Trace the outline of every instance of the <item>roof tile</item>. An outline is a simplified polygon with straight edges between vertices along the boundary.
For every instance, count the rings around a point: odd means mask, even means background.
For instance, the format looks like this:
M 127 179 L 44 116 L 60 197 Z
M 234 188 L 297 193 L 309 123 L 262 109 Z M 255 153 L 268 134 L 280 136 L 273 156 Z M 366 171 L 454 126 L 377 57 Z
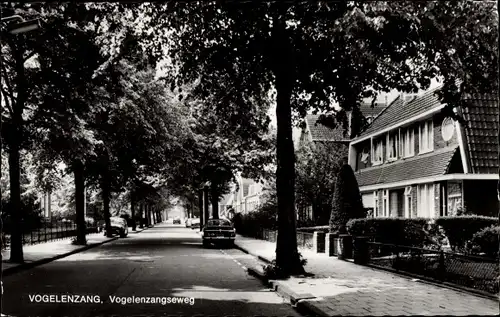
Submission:
M 368 169 L 364 169 L 356 172 L 356 176 L 359 186 L 365 186 L 377 184 L 383 184 L 396 182 L 404 180 L 443 175 L 447 172 L 449 164 L 458 146 L 456 146 L 437 151 L 430 154 L 416 156 L 408 159 L 395 161 L 394 163 L 386 164 Z

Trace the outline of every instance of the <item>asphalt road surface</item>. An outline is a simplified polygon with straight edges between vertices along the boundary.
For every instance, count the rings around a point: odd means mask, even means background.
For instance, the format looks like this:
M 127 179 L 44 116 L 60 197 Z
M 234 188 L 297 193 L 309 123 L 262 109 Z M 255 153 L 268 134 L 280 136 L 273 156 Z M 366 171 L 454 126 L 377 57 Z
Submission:
M 4 277 L 3 314 L 19 316 L 182 316 L 300 316 L 285 300 L 275 293 L 266 288 L 257 280 L 246 273 L 243 264 L 253 260 L 249 256 L 238 250 L 221 250 L 217 248 L 204 249 L 201 244 L 201 239 L 197 232 L 180 225 L 167 225 L 163 224 L 137 234 L 131 233 L 128 237 L 25 271 Z M 172 303 L 181 299 L 182 303 Z

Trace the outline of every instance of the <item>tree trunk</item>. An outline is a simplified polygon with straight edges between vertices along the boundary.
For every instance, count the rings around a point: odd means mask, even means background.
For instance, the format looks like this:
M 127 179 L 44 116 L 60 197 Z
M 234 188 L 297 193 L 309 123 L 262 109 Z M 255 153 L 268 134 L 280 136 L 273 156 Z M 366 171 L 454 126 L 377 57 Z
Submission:
M 275 58 L 274 63 L 275 86 L 277 91 L 277 106 L 276 110 L 277 120 L 277 167 L 276 178 L 278 209 L 278 232 L 276 248 L 276 265 L 284 277 L 304 273 L 297 247 L 295 199 L 294 187 L 295 177 L 295 155 L 292 137 L 291 99 L 294 81 L 294 67 L 293 52 L 289 37 L 286 32 L 284 19 L 280 17 L 274 20 L 272 35 L 273 41 L 276 45 L 273 52 Z
M 10 261 L 16 263 L 24 263 L 23 246 L 23 238 L 22 209 L 20 177 L 21 170 L 20 157 L 21 143 L 25 138 L 23 134 L 23 113 L 27 96 L 27 89 L 24 64 L 24 43 L 19 43 L 19 45 L 14 45 L 13 42 L 9 42 L 15 58 L 17 98 L 15 102 L 14 111 L 12 118 L 12 127 L 10 131 L 11 135 L 8 140 L 9 148 L 8 155 L 10 184 L 10 194 L 11 238 L 10 245 L 11 249 L 10 256 Z
M 212 212 L 212 218 L 215 219 L 219 219 L 219 204 L 218 206 L 219 198 L 219 193 L 217 188 L 217 184 L 216 184 L 213 182 L 211 182 L 210 190 L 211 192 Z
M 9 154 L 8 158 L 9 164 L 10 192 L 10 216 L 11 220 L 10 225 L 11 235 L 10 248 L 11 246 L 10 257 L 10 261 L 14 263 L 23 263 L 24 261 L 22 240 L 22 221 L 21 212 L 22 208 L 21 201 L 20 174 L 20 152 L 19 143 L 17 140 L 13 140 L 9 145 Z
M 157 219 L 156 208 L 153 208 L 152 212 L 153 224 L 157 224 L 158 223 Z
M 141 202 L 139 203 L 140 209 L 140 218 L 139 216 L 140 220 L 140 223 L 139 228 L 142 229 L 144 228 L 144 206 L 143 202 Z
M 199 209 L 200 223 L 200 231 L 202 231 L 202 227 L 204 223 L 204 215 L 203 208 L 204 210 L 203 199 L 203 191 L 201 190 L 199 190 L 199 194 L 198 205 Z
M 86 234 L 85 211 L 85 191 L 84 170 L 84 166 L 81 160 L 75 160 L 73 163 L 73 168 L 75 187 L 75 194 L 76 216 L 76 226 L 77 224 L 76 233 L 77 233 L 76 240 L 76 245 L 86 245 Z
M 131 190 L 131 197 L 130 195 L 131 201 L 131 211 L 132 227 L 132 231 L 136 231 L 137 230 L 136 225 L 136 217 L 135 213 L 136 201 L 135 192 L 133 188 Z
M 101 182 L 101 186 L 103 203 L 104 215 L 106 227 L 106 236 L 108 237 L 112 237 L 111 225 L 110 220 L 111 215 L 110 214 L 110 194 L 111 196 L 110 183 L 109 177 L 107 171 L 105 171 L 102 176 Z
M 206 224 L 210 217 L 209 216 L 209 191 L 208 187 L 204 187 L 203 191 L 204 197 L 204 225 Z

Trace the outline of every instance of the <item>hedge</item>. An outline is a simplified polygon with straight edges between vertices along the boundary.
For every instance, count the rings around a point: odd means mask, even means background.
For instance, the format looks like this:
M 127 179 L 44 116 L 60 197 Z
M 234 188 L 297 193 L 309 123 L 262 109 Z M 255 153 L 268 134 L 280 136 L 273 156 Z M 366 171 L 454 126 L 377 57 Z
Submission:
M 418 247 L 422 247 L 427 244 L 432 243 L 428 229 L 429 229 L 429 219 L 423 218 L 413 218 L 409 219 L 405 218 L 362 218 L 360 219 L 351 219 L 347 224 L 348 233 L 353 236 L 367 236 L 372 238 L 377 242 L 382 243 L 402 245 Z
M 258 234 L 259 235 L 262 229 L 276 230 L 277 226 L 276 218 L 272 213 L 261 211 L 257 211 L 246 214 L 236 213 L 232 219 L 234 227 L 239 234 L 246 236 L 259 238 Z
M 490 227 L 484 228 L 480 231 L 474 234 L 471 240 L 471 244 L 473 248 L 476 247 L 478 248 L 480 253 L 484 253 L 490 257 L 497 257 L 499 254 L 499 248 L 500 244 L 499 242 L 500 230 L 500 226 L 492 226 Z
M 436 219 L 435 223 L 443 229 L 453 250 L 456 251 L 462 251 L 466 248 L 466 243 L 472 239 L 474 234 L 485 228 L 498 224 L 498 219 L 499 218 L 473 215 L 469 215 L 465 216 L 455 216 L 441 217 Z

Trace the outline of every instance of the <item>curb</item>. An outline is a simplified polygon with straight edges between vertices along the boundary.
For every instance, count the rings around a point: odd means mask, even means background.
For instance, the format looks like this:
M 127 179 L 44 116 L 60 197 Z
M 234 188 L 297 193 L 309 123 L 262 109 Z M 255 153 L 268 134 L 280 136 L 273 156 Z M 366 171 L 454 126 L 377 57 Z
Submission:
M 308 293 L 296 293 L 287 286 L 283 285 L 282 281 L 273 280 L 269 280 L 265 275 L 263 271 L 256 268 L 247 267 L 246 270 L 249 275 L 254 277 L 261 281 L 266 286 L 270 288 L 282 297 L 290 301 L 290 305 L 296 309 L 299 312 L 307 316 L 329 316 L 328 314 L 307 300 L 315 299 L 316 297 Z M 254 256 L 267 263 L 272 263 L 269 260 L 250 252 L 244 248 L 236 244 L 235 247 L 245 253 Z
M 331 317 L 331 316 L 321 309 L 316 306 L 312 301 L 308 300 L 302 300 L 304 301 L 299 301 L 296 306 L 296 310 L 301 313 L 307 315 L 305 316 L 309 316 Z
M 237 242 L 235 242 L 234 247 L 247 254 L 249 254 L 268 264 L 271 264 L 272 262 L 272 261 L 262 256 L 256 254 L 252 252 L 251 252 L 237 244 Z
M 28 263 L 24 263 L 19 265 L 8 268 L 2 271 L 2 276 L 8 276 L 16 273 L 22 271 L 38 266 L 49 263 L 62 258 L 93 248 L 118 239 L 118 237 L 115 237 L 108 240 L 88 245 L 82 247 L 71 251 L 66 253 L 60 254 L 54 257 L 46 258 Z
M 294 291 L 289 287 L 283 284 L 283 282 L 279 281 L 272 281 L 270 282 L 274 290 L 283 297 L 284 297 L 289 300 L 292 306 L 296 307 L 298 303 L 302 300 L 311 299 L 317 298 L 313 295 L 309 293 L 298 293 Z

